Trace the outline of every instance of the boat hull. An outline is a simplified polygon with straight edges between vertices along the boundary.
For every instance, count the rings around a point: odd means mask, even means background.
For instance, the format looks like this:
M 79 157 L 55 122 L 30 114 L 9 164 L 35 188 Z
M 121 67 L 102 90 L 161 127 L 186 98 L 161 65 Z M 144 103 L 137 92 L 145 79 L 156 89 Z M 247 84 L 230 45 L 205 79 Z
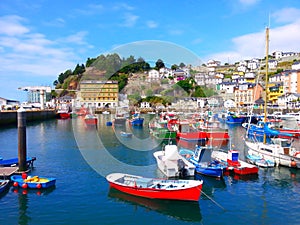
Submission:
M 7 190 L 9 186 L 10 180 L 0 180 L 0 194 Z
M 154 199 L 176 200 L 191 201 L 198 201 L 200 197 L 202 188 L 203 181 L 189 180 L 176 180 L 152 179 L 160 183 L 163 185 L 166 184 L 170 185 L 172 183 L 177 185 L 177 188 L 171 189 L 173 188 L 165 189 L 154 187 L 138 187 L 137 185 L 131 186 L 119 183 L 112 179 L 112 175 L 108 175 L 106 178 L 109 183 L 110 187 L 131 195 L 147 198 Z M 194 185 L 188 186 L 189 182 L 194 182 Z
M 14 182 L 14 186 L 18 186 L 22 188 L 39 189 L 44 189 L 49 188 L 55 185 L 56 181 L 56 178 L 39 177 L 37 181 L 36 179 L 35 181 L 34 176 L 32 180 L 29 180 L 23 179 L 21 175 L 15 175 L 11 176 L 11 181 Z

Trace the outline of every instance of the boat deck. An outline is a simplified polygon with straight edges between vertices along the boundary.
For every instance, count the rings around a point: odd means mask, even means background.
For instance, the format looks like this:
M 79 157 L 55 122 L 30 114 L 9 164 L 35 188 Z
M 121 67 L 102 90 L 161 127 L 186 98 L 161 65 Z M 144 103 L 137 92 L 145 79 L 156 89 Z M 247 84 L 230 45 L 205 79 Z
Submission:
M 3 178 L 9 177 L 15 173 L 17 172 L 18 168 L 19 167 L 0 167 L 0 177 Z

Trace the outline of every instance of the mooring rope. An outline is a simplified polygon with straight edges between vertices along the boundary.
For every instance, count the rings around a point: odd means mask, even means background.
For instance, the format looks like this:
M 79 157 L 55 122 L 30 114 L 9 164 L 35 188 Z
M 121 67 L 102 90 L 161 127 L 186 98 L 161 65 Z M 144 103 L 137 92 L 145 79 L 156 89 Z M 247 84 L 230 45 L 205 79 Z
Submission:
M 218 206 L 225 211 L 227 210 L 219 204 L 205 193 L 205 192 L 201 190 L 202 195 L 203 194 L 214 203 Z

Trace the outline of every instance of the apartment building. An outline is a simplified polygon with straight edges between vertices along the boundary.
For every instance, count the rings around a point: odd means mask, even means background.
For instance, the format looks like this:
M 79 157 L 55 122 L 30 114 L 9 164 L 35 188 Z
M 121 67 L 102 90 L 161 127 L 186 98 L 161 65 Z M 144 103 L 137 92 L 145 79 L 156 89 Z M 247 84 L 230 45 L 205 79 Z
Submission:
M 86 107 L 98 108 L 105 107 L 113 107 L 113 108 L 118 106 L 118 94 L 119 90 L 117 81 L 107 80 L 109 81 L 87 80 L 83 80 L 82 82 L 81 80 L 79 87 L 80 89 L 77 94 L 77 101 L 79 101 L 81 105 L 85 106 Z

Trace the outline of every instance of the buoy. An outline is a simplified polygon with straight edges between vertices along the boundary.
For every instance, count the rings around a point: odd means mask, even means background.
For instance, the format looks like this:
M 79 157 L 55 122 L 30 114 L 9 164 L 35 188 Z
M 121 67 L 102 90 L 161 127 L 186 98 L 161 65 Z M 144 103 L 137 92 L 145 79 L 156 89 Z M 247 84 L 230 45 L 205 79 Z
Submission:
M 22 184 L 22 188 L 26 188 L 24 189 L 28 188 L 28 184 L 27 183 L 23 183 L 25 184 Z
M 297 165 L 298 164 L 294 161 L 291 161 L 291 167 L 296 167 Z
M 27 179 L 27 175 L 24 171 L 24 173 L 22 173 L 22 179 Z
M 41 189 L 42 185 L 39 183 L 35 186 L 39 189 Z
M 13 185 L 14 187 L 18 187 L 18 182 L 14 182 Z
M 23 195 L 27 195 L 28 193 L 28 191 L 27 190 L 23 190 L 22 193 Z

